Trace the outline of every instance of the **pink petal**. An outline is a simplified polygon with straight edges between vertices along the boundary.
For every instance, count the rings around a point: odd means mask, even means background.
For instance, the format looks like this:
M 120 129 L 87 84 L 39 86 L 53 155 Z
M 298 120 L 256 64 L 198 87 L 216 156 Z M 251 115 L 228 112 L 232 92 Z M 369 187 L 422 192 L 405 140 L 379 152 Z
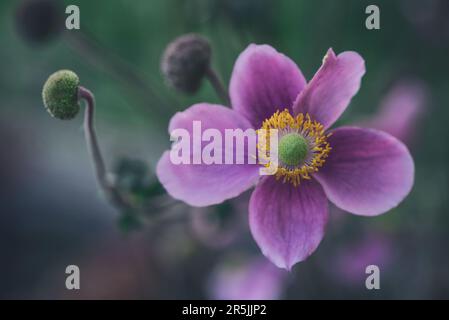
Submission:
M 321 186 L 315 180 L 304 180 L 297 188 L 291 184 L 278 181 L 273 177 L 267 177 L 258 184 L 251 197 L 249 209 L 249 219 L 252 235 L 264 254 L 276 265 L 281 268 L 290 269 L 296 263 L 304 260 L 316 249 L 324 235 L 324 231 L 328 216 L 328 202 Z
M 361 79 L 365 72 L 365 66 L 363 58 L 355 52 L 346 51 L 336 56 L 332 49 L 329 49 L 325 57 L 323 64 L 315 75 L 298 97 L 294 104 L 293 109 L 295 113 L 307 113 L 315 120 L 321 123 L 327 128 L 331 126 L 340 116 L 349 104 L 352 98 L 360 88 Z
M 255 128 L 259 128 L 264 120 L 270 117 L 278 110 L 291 109 L 293 103 L 296 97 L 305 86 L 306 82 L 300 70 L 293 61 L 270 46 L 266 45 L 257 45 L 251 44 L 240 55 L 235 64 L 230 83 L 230 95 L 233 108 L 250 120 Z
M 403 142 L 410 146 L 417 132 L 427 99 L 427 91 L 424 85 L 418 81 L 405 81 L 405 80 L 395 86 L 383 101 L 381 105 L 380 110 L 377 115 L 362 123 L 362 127 L 369 127 L 384 131 L 394 136 Z
M 352 285 L 359 285 L 364 282 L 367 276 L 365 272 L 366 267 L 370 265 L 376 265 L 383 271 L 387 271 L 388 266 L 390 265 L 394 257 L 394 240 L 384 233 L 368 233 L 362 239 L 350 239 L 353 240 L 357 240 L 349 244 L 344 245 L 338 250 L 333 262 L 335 266 L 334 271 L 340 280 Z
M 203 164 L 173 164 L 170 158 L 170 151 L 166 151 L 157 164 L 156 173 L 160 181 L 171 196 L 176 199 L 182 200 L 190 205 L 198 207 L 221 203 L 226 200 L 237 196 L 254 185 L 259 177 L 259 165 L 242 164 L 238 165 L 214 164 L 209 165 Z M 169 131 L 180 128 L 186 129 L 192 135 L 193 121 L 202 121 L 202 131 L 210 128 L 218 129 L 222 134 L 224 147 L 224 130 L 239 128 L 243 130 L 251 127 L 248 121 L 233 110 L 222 106 L 203 103 L 192 106 L 183 112 L 176 113 L 169 125 Z
M 377 130 L 352 127 L 342 127 L 335 130 L 329 140 L 330 145 L 332 149 L 323 167 L 314 176 L 321 184 L 329 200 L 342 209 L 355 214 L 369 216 L 379 215 L 398 205 L 408 194 L 413 186 L 414 176 L 414 162 L 406 146 L 391 135 Z
M 256 258 L 233 261 L 221 265 L 213 272 L 210 285 L 211 295 L 213 299 L 224 300 L 274 300 L 279 299 L 286 284 L 286 277 L 287 273 L 273 265 L 273 264 L 263 257 Z

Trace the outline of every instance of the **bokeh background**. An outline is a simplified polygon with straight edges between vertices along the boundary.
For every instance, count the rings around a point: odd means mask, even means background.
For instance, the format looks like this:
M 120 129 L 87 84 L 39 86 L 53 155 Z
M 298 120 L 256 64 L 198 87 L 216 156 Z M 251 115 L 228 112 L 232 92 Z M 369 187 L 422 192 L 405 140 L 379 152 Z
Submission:
M 367 1 L 183 0 L 115 1 L 59 1 L 63 18 L 65 5 L 77 4 L 81 12 L 81 30 L 51 34 L 49 38 L 41 39 L 35 35 L 53 16 L 47 10 L 35 20 L 19 14 L 23 1 L 4 0 L 0 5 L 0 298 L 47 299 L 164 299 L 273 298 L 288 299 L 333 298 L 403 299 L 410 298 L 449 298 L 449 168 L 448 140 L 449 136 L 449 4 L 446 0 L 375 1 L 381 12 L 381 29 L 368 31 L 365 27 Z M 413 136 L 408 142 L 416 164 L 416 181 L 412 193 L 400 206 L 387 214 L 373 218 L 358 217 L 334 210 L 324 239 L 317 251 L 306 261 L 297 265 L 289 274 L 274 268 L 262 257 L 250 235 L 247 223 L 247 194 L 219 206 L 203 209 L 193 209 L 170 201 L 157 187 L 153 173 L 158 158 L 169 145 L 167 124 L 173 113 L 200 101 L 221 102 L 207 80 L 195 95 L 187 96 L 165 85 L 160 69 L 160 58 L 167 44 L 176 37 L 194 31 L 208 38 L 213 48 L 213 66 L 227 85 L 236 56 L 250 43 L 268 43 L 297 62 L 307 79 L 312 78 L 329 46 L 336 51 L 355 50 L 365 58 L 367 69 L 361 89 L 339 123 L 362 122 L 377 116 L 389 95 L 404 83 L 414 82 L 416 90 L 408 90 L 409 104 L 417 103 L 416 92 L 424 92 L 419 104 L 420 112 L 408 119 Z M 122 185 L 146 210 L 145 217 L 117 211 L 98 190 L 84 141 L 81 115 L 69 122 L 52 119 L 42 106 L 41 89 L 48 76 L 59 69 L 72 69 L 79 75 L 82 84 L 94 92 L 97 101 L 96 128 L 108 167 Z M 72 292 L 65 289 L 65 267 L 73 263 L 81 269 L 81 290 Z M 381 290 L 368 291 L 365 287 L 365 267 L 375 263 L 381 267 Z M 400 123 L 407 115 L 395 110 L 393 118 Z

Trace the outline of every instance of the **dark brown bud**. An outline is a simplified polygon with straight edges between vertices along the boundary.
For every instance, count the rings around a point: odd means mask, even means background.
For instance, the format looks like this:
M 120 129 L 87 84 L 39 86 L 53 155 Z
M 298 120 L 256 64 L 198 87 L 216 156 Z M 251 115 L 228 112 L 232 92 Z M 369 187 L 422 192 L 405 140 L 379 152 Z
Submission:
M 195 93 L 200 87 L 202 80 L 209 68 L 211 59 L 211 48 L 208 40 L 201 36 L 194 34 L 187 34 L 176 39 L 168 45 L 162 57 L 161 66 L 162 72 L 168 85 L 184 93 L 191 94 Z
M 28 42 L 34 44 L 38 44 L 46 42 L 57 36 L 63 29 L 64 25 L 64 10 L 56 0 L 25 0 L 18 4 L 15 17 L 15 21 L 18 33 Z

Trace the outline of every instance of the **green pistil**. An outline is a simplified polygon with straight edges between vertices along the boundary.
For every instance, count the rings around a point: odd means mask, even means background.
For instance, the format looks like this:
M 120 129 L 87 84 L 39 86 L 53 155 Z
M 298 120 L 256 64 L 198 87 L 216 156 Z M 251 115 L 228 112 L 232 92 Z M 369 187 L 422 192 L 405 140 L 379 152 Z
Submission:
M 307 155 L 308 149 L 308 144 L 306 140 L 302 136 L 297 133 L 290 133 L 285 135 L 280 139 L 278 147 L 278 155 L 280 160 L 285 164 L 291 166 L 296 166 L 303 162 Z

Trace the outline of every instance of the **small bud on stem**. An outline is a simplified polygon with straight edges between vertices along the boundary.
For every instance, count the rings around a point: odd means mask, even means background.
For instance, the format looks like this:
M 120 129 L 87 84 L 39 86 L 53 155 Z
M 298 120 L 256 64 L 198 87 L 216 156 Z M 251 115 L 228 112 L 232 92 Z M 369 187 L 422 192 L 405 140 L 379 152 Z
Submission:
M 84 99 L 86 103 L 84 122 L 84 128 L 87 145 L 93 161 L 96 177 L 99 185 L 109 199 L 117 206 L 123 209 L 129 209 L 130 205 L 125 200 L 118 191 L 108 179 L 107 172 L 99 146 L 94 126 L 94 122 L 95 100 L 93 94 L 87 89 L 79 85 L 79 78 L 74 72 L 67 70 L 61 70 L 51 75 L 45 83 L 42 94 L 45 107 L 52 116 L 59 119 L 66 120 L 73 119 L 80 110 L 79 101 Z
M 53 117 L 64 120 L 73 119 L 79 111 L 80 107 L 79 102 L 83 99 L 86 103 L 84 122 L 84 127 L 86 142 L 94 167 L 96 178 L 100 188 L 111 203 L 123 212 L 130 214 L 145 214 L 147 211 L 135 206 L 134 204 L 120 188 L 117 184 L 110 180 L 108 174 L 98 142 L 94 124 L 95 100 L 94 96 L 91 91 L 79 85 L 79 78 L 74 72 L 67 70 L 61 70 L 51 75 L 45 83 L 42 94 L 45 107 Z M 170 202 L 165 205 L 161 205 L 157 207 L 152 207 L 151 210 L 164 209 L 175 203 Z M 160 194 L 161 198 L 165 194 Z M 159 193 L 154 193 L 159 196 Z
M 80 107 L 78 101 L 78 94 L 79 78 L 75 73 L 69 70 L 60 70 L 49 77 L 43 88 L 42 95 L 44 104 L 48 112 L 54 117 L 63 120 L 69 120 L 74 118 L 78 114 Z
M 227 102 L 229 101 L 227 92 L 220 79 L 211 66 L 211 60 L 212 50 L 209 41 L 203 37 L 195 34 L 187 34 L 177 38 L 168 45 L 163 55 L 161 62 L 161 69 L 166 81 L 168 85 L 181 92 L 188 94 L 193 94 L 197 92 L 201 85 L 202 80 L 206 77 L 211 83 L 220 98 Z

